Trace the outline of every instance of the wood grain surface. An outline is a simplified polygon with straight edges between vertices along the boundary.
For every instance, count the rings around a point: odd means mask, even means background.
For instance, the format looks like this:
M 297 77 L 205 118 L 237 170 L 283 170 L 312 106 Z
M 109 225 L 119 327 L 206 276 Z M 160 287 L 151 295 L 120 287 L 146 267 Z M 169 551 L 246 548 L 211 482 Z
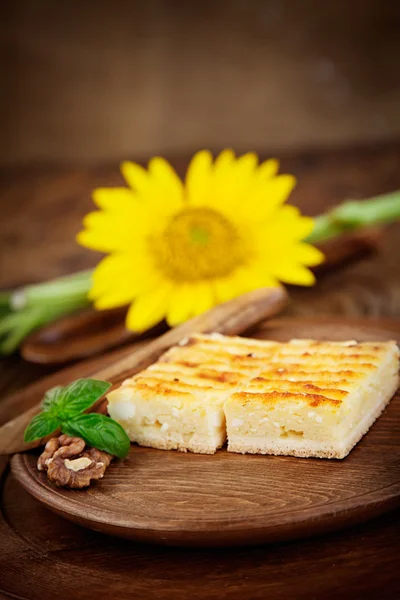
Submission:
M 338 600 L 396 600 L 400 593 L 400 580 L 398 567 L 400 515 L 398 511 L 344 531 L 305 540 L 252 547 L 216 549 L 188 549 L 139 544 L 89 531 L 55 515 L 23 490 L 11 475 L 5 479 L 2 495 L 2 516 L 0 523 L 0 597 L 7 599 L 41 600 L 53 598 L 60 600 L 108 600 L 113 597 L 128 600 L 187 600 L 191 598 L 210 600 L 228 599 L 233 600 Z
M 146 2 L 87 0 L 81 2 L 42 0 L 16 0 L 0 3 L 0 67 L 4 92 L 0 97 L 1 163 L 36 160 L 67 161 L 119 160 L 130 153 L 170 153 L 224 144 L 239 146 L 246 150 L 265 146 L 301 148 L 366 140 L 389 139 L 400 135 L 398 59 L 400 48 L 398 29 L 400 10 L 396 0 L 337 0 L 324 2 L 320 0 L 206 0 L 200 3 L 171 0 L 153 0 Z
M 195 549 L 185 550 L 139 545 L 81 528 L 52 513 L 23 489 L 7 469 L 3 476 L 0 527 L 0 589 L 10 596 L 35 600 L 55 595 L 62 600 L 74 595 L 85 600 L 100 599 L 116 594 L 124 598 L 248 598 L 306 599 L 313 598 L 396 598 L 400 588 L 397 563 L 400 546 L 397 534 L 400 524 L 398 511 L 346 531 L 295 542 L 280 542 L 257 548 L 208 550 Z M 252 533 L 255 542 L 260 542 L 266 534 L 277 537 L 297 536 L 335 529 L 370 517 L 395 506 L 400 494 L 399 452 L 400 400 L 399 396 L 345 461 L 296 459 L 288 457 L 240 456 L 221 451 L 212 457 L 135 448 L 126 462 L 111 466 L 103 481 L 88 491 L 89 504 L 83 504 L 81 492 L 53 490 L 35 469 L 33 454 L 14 457 L 16 472 L 36 494 L 50 496 L 53 510 L 73 506 L 82 515 L 82 509 L 99 520 L 113 504 L 123 519 L 135 513 L 142 525 L 161 517 L 168 526 L 158 537 L 178 532 L 180 538 L 168 542 L 182 543 L 182 526 L 192 525 L 185 543 L 193 543 L 192 533 L 205 535 L 199 515 L 209 529 L 203 543 L 213 541 L 210 523 L 236 533 L 229 542 L 244 541 L 252 522 L 259 525 Z M 400 339 L 400 323 L 387 321 L 366 322 L 334 318 L 330 321 L 279 319 L 260 328 L 257 337 L 272 337 L 282 340 L 307 333 L 323 338 Z M 208 465 L 215 460 L 224 466 L 216 480 Z M 248 521 L 237 538 L 238 515 Z M 275 519 L 265 521 L 266 508 Z M 188 474 L 195 487 L 188 485 Z M 222 488 L 215 490 L 218 480 Z
M 95 530 L 136 540 L 177 545 L 225 545 L 266 542 L 318 533 L 369 518 L 400 504 L 400 473 L 397 468 L 400 457 L 400 448 L 397 443 L 400 432 L 400 396 L 396 396 L 369 433 L 344 461 L 305 460 L 288 457 L 244 456 L 221 451 L 212 456 L 185 454 L 133 447 L 127 459 L 113 462 L 104 479 L 91 487 L 88 492 L 56 489 L 36 467 L 37 454 L 33 453 L 15 455 L 11 462 L 13 474 L 26 490 L 58 514 Z M 311 331 L 315 339 L 344 340 L 350 338 L 358 341 L 390 339 L 397 336 L 397 331 L 356 325 L 351 322 L 303 322 L 297 319 L 288 319 L 265 324 L 256 337 L 283 340 L 302 336 L 304 330 Z M 118 367 L 123 362 L 115 364 L 113 381 L 119 380 Z M 106 355 L 103 359 L 104 368 L 110 368 L 109 359 Z
M 36 467 L 37 453 L 17 454 L 11 460 L 12 473 L 24 489 L 57 514 L 89 529 L 138 541 L 185 546 L 227 546 L 264 543 L 310 536 L 338 529 L 371 518 L 400 505 L 400 448 L 397 442 L 400 431 L 400 395 L 397 395 L 368 435 L 344 461 L 239 455 L 222 450 L 211 456 L 133 447 L 127 458 L 113 463 L 107 470 L 105 478 L 92 486 L 88 492 L 56 489 Z

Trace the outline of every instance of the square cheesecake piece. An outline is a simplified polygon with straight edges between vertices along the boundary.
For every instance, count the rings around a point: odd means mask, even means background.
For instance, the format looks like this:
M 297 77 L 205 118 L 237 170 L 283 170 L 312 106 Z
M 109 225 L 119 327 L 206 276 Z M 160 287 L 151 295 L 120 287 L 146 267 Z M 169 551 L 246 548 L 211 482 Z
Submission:
M 244 388 L 248 381 L 260 372 L 262 366 L 255 367 L 250 357 L 245 356 L 251 352 L 241 338 L 228 338 L 214 334 L 207 336 L 195 335 L 169 350 L 154 364 L 125 382 L 117 389 L 108 394 L 108 410 L 111 417 L 122 425 L 132 441 L 144 446 L 162 449 L 172 449 L 208 454 L 213 453 L 226 442 L 226 427 L 224 409 L 224 403 L 231 394 Z M 237 358 L 244 354 L 243 366 Z
M 270 355 L 265 357 L 265 367 L 243 390 L 234 392 L 224 403 L 228 440 L 228 450 L 233 452 L 290 455 L 301 457 L 344 458 L 367 431 L 381 413 L 396 391 L 399 384 L 399 351 L 395 342 L 358 343 L 354 342 L 318 342 L 310 340 L 292 340 L 291 342 L 270 348 Z

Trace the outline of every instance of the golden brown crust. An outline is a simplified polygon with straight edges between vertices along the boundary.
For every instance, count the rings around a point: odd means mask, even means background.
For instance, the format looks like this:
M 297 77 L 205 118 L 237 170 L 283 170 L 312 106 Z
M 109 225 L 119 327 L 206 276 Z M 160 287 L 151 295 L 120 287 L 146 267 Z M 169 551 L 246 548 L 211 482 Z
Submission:
M 161 396 L 168 396 L 172 395 L 177 396 L 181 396 L 183 397 L 189 394 L 186 392 L 180 391 L 177 387 L 173 385 L 173 382 L 167 381 L 161 381 L 150 378 L 146 380 L 135 380 L 135 389 L 140 392 L 154 394 Z
M 289 401 L 298 402 L 300 401 L 308 404 L 313 407 L 316 407 L 322 404 L 331 404 L 338 407 L 342 401 L 317 394 L 299 393 L 283 391 L 272 391 L 270 392 L 240 392 L 233 394 L 232 399 L 236 399 L 246 404 L 247 403 L 253 401 L 266 404 L 270 403 L 274 403 L 278 401 Z
M 310 396 L 318 395 L 329 400 L 342 401 L 348 396 L 349 392 L 337 387 L 337 382 L 319 382 L 307 381 L 292 381 L 283 379 L 276 381 L 257 377 L 252 380 L 250 386 L 246 391 L 250 393 L 269 393 L 273 392 L 284 393 L 295 393 L 299 394 L 306 399 Z M 342 382 L 346 384 L 347 382 Z
M 348 389 L 360 378 L 376 369 L 376 364 L 393 343 L 323 342 L 312 340 L 295 340 L 285 343 L 216 335 L 196 334 L 166 352 L 156 364 L 133 378 L 132 383 L 139 395 L 148 398 L 153 395 L 168 398 L 174 396 L 187 398 L 200 390 L 207 394 L 215 385 L 219 389 L 241 389 L 239 398 L 246 402 L 255 396 L 245 395 L 258 393 L 257 399 L 265 403 L 284 401 L 300 401 L 314 407 L 326 404 L 337 406 L 348 396 Z

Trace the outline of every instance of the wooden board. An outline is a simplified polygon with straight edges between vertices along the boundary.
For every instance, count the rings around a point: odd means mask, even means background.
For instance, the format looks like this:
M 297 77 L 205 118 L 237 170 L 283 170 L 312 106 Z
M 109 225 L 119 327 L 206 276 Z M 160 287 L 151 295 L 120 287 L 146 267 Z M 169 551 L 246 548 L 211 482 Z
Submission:
M 214 456 L 185 454 L 133 447 L 127 459 L 115 463 L 108 470 L 105 478 L 85 492 L 55 489 L 35 467 L 35 452 L 17 455 L 12 460 L 12 470 L 15 477 L 24 488 L 47 507 L 66 518 L 98 531 L 142 541 L 181 545 L 217 545 L 250 544 L 307 536 L 336 529 L 377 515 L 400 504 L 400 448 L 398 444 L 400 432 L 400 396 L 396 395 L 385 412 L 349 456 L 343 461 L 260 456 L 243 456 L 220 451 Z M 255 336 L 282 340 L 310 336 L 320 339 L 380 340 L 399 337 L 397 331 L 371 325 L 362 326 L 336 320 L 302 321 L 283 319 L 262 326 Z

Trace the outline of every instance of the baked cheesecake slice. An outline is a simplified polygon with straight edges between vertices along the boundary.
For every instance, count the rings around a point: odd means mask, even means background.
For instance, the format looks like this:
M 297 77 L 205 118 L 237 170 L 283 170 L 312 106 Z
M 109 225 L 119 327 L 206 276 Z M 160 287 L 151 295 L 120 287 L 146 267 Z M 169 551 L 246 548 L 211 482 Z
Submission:
M 311 340 L 293 340 L 287 343 L 224 336 L 217 334 L 204 335 L 196 334 L 166 352 L 159 361 L 125 382 L 119 388 L 108 395 L 110 416 L 123 426 L 132 441 L 150 447 L 212 454 L 228 440 L 228 450 L 233 452 L 343 458 L 369 428 L 385 407 L 398 387 L 399 352 L 395 342 L 374 343 L 340 342 L 318 342 Z
M 248 381 L 260 371 L 260 367 L 255 369 L 250 359 L 246 359 L 246 366 L 242 371 L 236 360 L 237 355 L 249 354 L 248 348 L 242 345 L 234 350 L 232 339 L 216 335 L 205 336 L 195 335 L 189 339 L 183 340 L 182 345 L 173 347 L 161 357 L 159 361 L 125 382 L 116 390 L 108 394 L 108 410 L 111 417 L 122 425 L 132 441 L 144 446 L 162 449 L 172 449 L 208 454 L 213 453 L 226 442 L 226 428 L 224 406 L 226 399 L 235 391 L 243 389 Z
M 251 380 L 245 389 L 233 393 L 224 403 L 228 440 L 228 450 L 233 452 L 290 455 L 305 457 L 344 458 L 368 430 L 395 393 L 399 384 L 399 351 L 395 342 L 358 343 L 354 342 L 318 342 L 310 340 L 294 340 L 271 349 L 263 370 Z

